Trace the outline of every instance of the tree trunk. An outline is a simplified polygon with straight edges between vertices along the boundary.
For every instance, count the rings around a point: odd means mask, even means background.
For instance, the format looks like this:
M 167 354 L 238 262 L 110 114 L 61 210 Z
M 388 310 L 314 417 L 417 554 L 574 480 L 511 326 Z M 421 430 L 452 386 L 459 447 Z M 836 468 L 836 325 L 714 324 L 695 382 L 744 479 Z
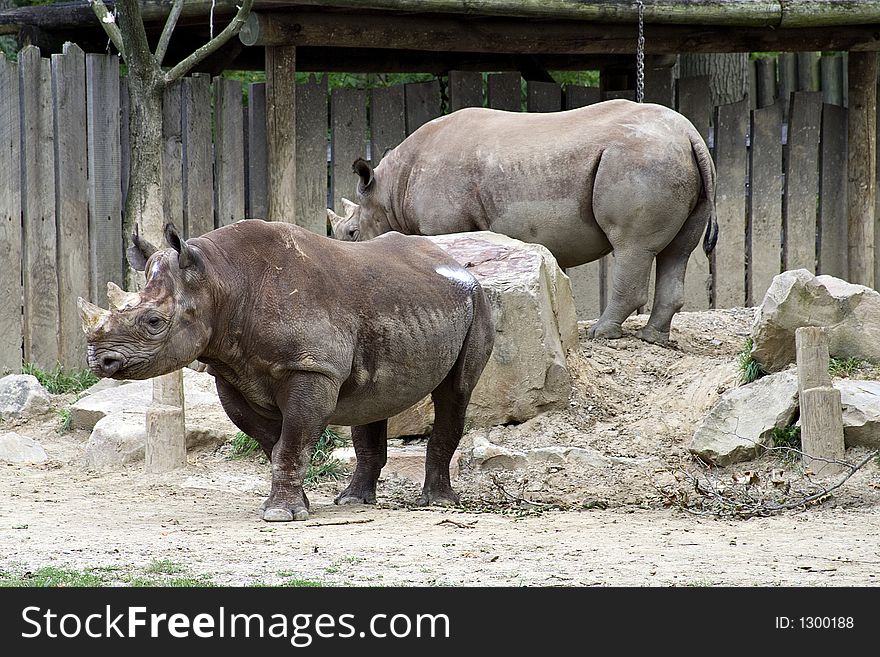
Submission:
M 718 53 L 716 54 L 681 54 L 680 59 L 680 78 L 706 75 L 710 76 L 710 88 L 713 106 L 728 104 L 740 101 L 747 95 L 749 87 L 748 53 Z

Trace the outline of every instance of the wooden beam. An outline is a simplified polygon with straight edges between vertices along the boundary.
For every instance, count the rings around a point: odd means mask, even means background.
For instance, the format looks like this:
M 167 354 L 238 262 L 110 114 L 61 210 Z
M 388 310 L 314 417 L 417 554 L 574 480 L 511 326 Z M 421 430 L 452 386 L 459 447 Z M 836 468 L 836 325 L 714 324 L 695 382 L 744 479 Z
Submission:
M 266 47 L 265 69 L 267 81 L 266 88 L 267 159 L 268 173 L 268 220 L 295 223 L 296 147 L 295 96 L 296 48 L 292 46 Z
M 390 48 L 448 52 L 499 52 L 524 54 L 561 53 L 626 54 L 634 51 L 635 26 L 631 24 L 603 24 L 572 21 L 534 21 L 499 18 L 476 18 L 465 16 L 424 16 L 414 15 L 326 13 L 312 12 L 252 13 L 238 36 L 246 46 L 277 45 Z M 865 50 L 880 49 L 880 37 L 875 26 L 843 27 L 833 30 L 812 27 L 801 29 L 769 29 L 765 27 L 735 27 L 672 25 L 651 26 L 646 36 L 646 52 L 650 54 L 671 54 L 681 52 L 743 52 L 757 50 Z
M 876 53 L 850 53 L 848 60 L 848 94 L 849 100 L 848 123 L 848 155 L 847 196 L 849 239 L 849 282 L 874 287 L 875 278 L 874 265 L 874 251 L 875 243 L 874 218 L 876 187 L 876 106 L 878 61 Z

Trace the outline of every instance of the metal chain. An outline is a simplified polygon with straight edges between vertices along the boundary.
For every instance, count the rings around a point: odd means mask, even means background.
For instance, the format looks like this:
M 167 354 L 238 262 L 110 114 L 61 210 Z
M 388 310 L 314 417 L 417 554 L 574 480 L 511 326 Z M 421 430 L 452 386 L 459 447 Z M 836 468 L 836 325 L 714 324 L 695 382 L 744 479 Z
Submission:
M 638 12 L 638 37 L 636 58 L 637 68 L 637 77 L 636 100 L 638 103 L 642 103 L 644 99 L 644 52 L 645 48 L 644 27 L 644 5 L 642 0 L 637 0 Z

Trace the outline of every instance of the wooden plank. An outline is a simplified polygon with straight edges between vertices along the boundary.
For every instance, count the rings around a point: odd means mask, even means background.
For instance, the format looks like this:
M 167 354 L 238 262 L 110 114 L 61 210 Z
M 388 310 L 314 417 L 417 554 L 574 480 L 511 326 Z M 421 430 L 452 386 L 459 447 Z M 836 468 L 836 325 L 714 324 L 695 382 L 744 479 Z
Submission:
M 456 111 L 465 107 L 482 107 L 484 98 L 483 89 L 483 77 L 481 73 L 470 71 L 450 71 L 448 77 L 448 91 L 450 111 Z
M 572 109 L 585 106 L 596 103 L 600 101 L 600 92 L 599 87 L 588 87 L 577 85 L 568 85 L 565 89 L 565 109 Z
M 604 285 L 602 274 L 604 266 L 603 261 L 612 259 L 610 255 L 589 263 L 567 269 L 566 272 L 570 278 L 577 314 L 577 318 L 581 321 L 594 319 L 599 317 L 603 309 Z M 572 109 L 600 102 L 599 87 L 587 87 L 575 85 L 568 85 L 565 89 L 565 109 Z
M 268 192 L 268 219 L 296 223 L 296 122 L 295 118 L 296 98 L 296 46 L 280 46 L 265 48 L 265 69 L 267 78 L 266 101 Z
M 678 112 L 688 118 L 708 144 L 711 111 L 708 75 L 695 77 L 679 79 L 677 88 Z M 710 305 L 710 297 L 711 277 L 708 259 L 699 246 L 690 255 L 685 277 L 683 310 L 689 311 L 709 309 Z
M 823 95 L 823 102 L 827 104 L 831 104 L 843 106 L 844 102 L 844 60 L 842 56 L 838 55 L 823 55 L 820 60 L 820 70 L 821 88 Z
M 376 88 L 371 91 L 370 107 L 371 143 L 371 151 L 372 165 L 376 167 L 389 149 L 394 148 L 406 138 L 405 98 L 403 84 L 385 88 Z
M 554 112 L 559 111 L 562 107 L 562 92 L 561 88 L 558 84 L 550 82 L 527 81 L 527 111 L 532 112 Z
M 54 367 L 59 358 L 58 331 L 59 327 L 55 208 L 54 137 L 50 61 L 41 58 L 38 48 L 28 47 L 19 54 L 19 65 L 21 100 L 22 212 L 23 230 L 24 332 L 24 359 L 44 369 Z
M 797 59 L 795 53 L 787 52 L 779 54 L 777 61 L 778 97 L 783 101 L 784 117 L 788 119 L 791 100 L 791 94 L 796 90 L 797 82 Z
M 407 135 L 411 134 L 424 124 L 433 119 L 442 115 L 439 80 L 434 80 L 427 82 L 405 84 L 406 120 Z
M 847 164 L 848 178 L 847 191 L 849 250 L 848 254 L 849 282 L 874 287 L 875 279 L 875 227 L 876 185 L 877 93 L 878 53 L 854 53 L 849 53 L 848 66 L 848 96 L 849 102 Z
M 87 133 L 86 128 L 85 55 L 77 45 L 66 43 L 63 54 L 53 54 L 51 58 L 55 132 L 56 186 L 55 198 L 59 294 L 59 361 L 65 368 L 82 369 L 86 366 L 85 340 L 77 307 L 77 297 L 89 298 L 88 187 Z
M 181 82 L 175 82 L 164 89 L 162 108 L 163 113 L 162 136 L 162 178 L 163 208 L 165 221 L 172 221 L 179 229 L 183 224 L 182 149 L 182 86 Z
M 124 77 L 120 79 L 120 93 L 119 97 L 120 101 L 120 162 L 121 206 L 123 209 L 126 203 L 128 191 L 131 158 L 130 157 L 130 137 L 129 130 L 130 108 L 130 99 L 128 87 L 128 77 Z
M 214 81 L 214 153 L 216 226 L 221 227 L 243 219 L 245 214 L 244 157 L 244 118 L 241 81 L 216 77 Z
M 647 56 L 645 62 L 644 102 L 660 104 L 671 108 L 675 107 L 675 79 L 673 66 L 661 66 L 656 63 L 659 58 L 652 56 Z
M 22 249 L 21 220 L 21 185 L 19 78 L 18 65 L 4 57 L 0 57 L 0 89 L 4 90 L 0 97 L 0 264 L 0 290 L 4 291 L 0 296 L 0 372 L 20 370 L 22 363 L 22 294 L 21 271 Z
M 121 284 L 124 280 L 123 258 L 121 248 L 123 243 L 122 226 L 122 196 L 118 186 L 108 183 L 116 180 L 120 169 L 120 125 L 119 121 L 120 101 L 119 59 L 115 56 L 95 54 L 86 54 L 86 65 L 88 144 L 90 278 L 91 298 L 100 304 L 106 297 L 106 283 L 111 281 Z
M 248 175 L 248 218 L 266 219 L 268 215 L 268 179 L 266 120 L 266 83 L 251 83 L 248 88 L 248 155 L 247 159 Z M 297 134 L 297 144 L 299 138 Z
M 328 122 L 328 104 L 327 81 L 325 76 L 320 82 L 314 81 L 298 85 L 296 93 L 296 109 L 297 197 L 296 216 L 298 224 L 320 235 L 327 235 L 327 188 L 328 166 L 327 158 L 328 148 L 327 130 Z
M 635 101 L 636 97 L 636 90 L 628 89 L 619 90 L 609 90 L 604 93 L 603 100 L 623 99 L 628 100 Z
M 846 157 L 847 111 L 839 105 L 824 104 L 822 112 L 821 140 L 820 189 L 819 225 L 819 255 L 818 272 L 845 279 L 848 275 L 848 255 L 847 251 L 848 235 L 846 196 Z
M 815 91 L 819 90 L 819 62 L 820 52 L 809 51 L 807 52 L 799 52 L 796 54 L 797 60 L 797 87 L 798 91 Z
M 522 111 L 521 78 L 519 73 L 508 72 L 491 74 L 487 76 L 487 94 L 488 106 L 492 108 L 510 111 Z
M 745 271 L 746 225 L 746 190 L 747 160 L 746 139 L 749 121 L 749 99 L 718 107 L 716 113 L 715 157 L 717 174 L 716 207 L 720 235 L 725 237 L 719 240 L 715 250 L 715 269 L 714 273 L 715 307 L 724 308 L 743 306 L 746 302 Z
M 786 270 L 803 268 L 816 273 L 817 197 L 819 192 L 819 143 L 822 105 L 821 94 L 817 92 L 796 92 L 792 95 L 787 148 L 784 203 L 783 207 L 785 244 L 784 255 L 784 266 Z
M 339 88 L 332 91 L 330 105 L 331 141 L 332 162 L 331 167 L 331 181 L 333 209 L 341 212 L 343 197 L 353 201 L 357 201 L 357 178 L 352 171 L 352 164 L 358 158 L 366 158 L 366 135 L 367 131 L 366 108 L 366 91 L 348 88 Z
M 765 57 L 755 60 L 756 74 L 756 107 L 761 108 L 769 106 L 776 102 L 777 85 L 776 78 L 776 66 L 777 60 L 773 57 Z
M 782 191 L 783 187 L 781 134 L 782 128 L 782 103 L 778 102 L 772 105 L 752 111 L 750 161 L 750 247 L 748 252 L 750 265 L 748 305 L 756 305 L 761 302 L 774 277 L 782 271 Z
M 182 134 L 183 138 L 182 151 L 182 201 L 184 232 L 186 238 L 198 236 L 215 229 L 213 155 L 211 101 L 211 81 L 209 75 L 196 75 L 182 80 Z

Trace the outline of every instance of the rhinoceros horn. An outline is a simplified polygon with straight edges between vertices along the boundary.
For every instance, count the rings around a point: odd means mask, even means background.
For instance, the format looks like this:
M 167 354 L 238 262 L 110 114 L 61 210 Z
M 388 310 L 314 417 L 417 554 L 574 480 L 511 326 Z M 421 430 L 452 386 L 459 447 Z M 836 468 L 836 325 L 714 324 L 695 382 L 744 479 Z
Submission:
M 99 328 L 107 319 L 111 314 L 109 310 L 105 310 L 79 297 L 77 301 L 78 310 L 81 318 L 83 331 L 87 334 Z
M 327 216 L 331 226 L 333 232 L 336 233 L 337 227 L 340 223 L 344 222 L 346 220 L 344 218 L 338 215 L 331 209 L 327 208 Z
M 119 288 L 114 282 L 107 282 L 107 296 L 110 303 L 116 310 L 123 310 L 126 308 L 136 306 L 140 301 L 140 297 L 138 293 L 134 292 L 127 292 Z
M 349 220 L 354 214 L 358 207 L 358 204 L 353 202 L 346 198 L 342 198 L 343 209 L 344 211 L 344 217 Z

